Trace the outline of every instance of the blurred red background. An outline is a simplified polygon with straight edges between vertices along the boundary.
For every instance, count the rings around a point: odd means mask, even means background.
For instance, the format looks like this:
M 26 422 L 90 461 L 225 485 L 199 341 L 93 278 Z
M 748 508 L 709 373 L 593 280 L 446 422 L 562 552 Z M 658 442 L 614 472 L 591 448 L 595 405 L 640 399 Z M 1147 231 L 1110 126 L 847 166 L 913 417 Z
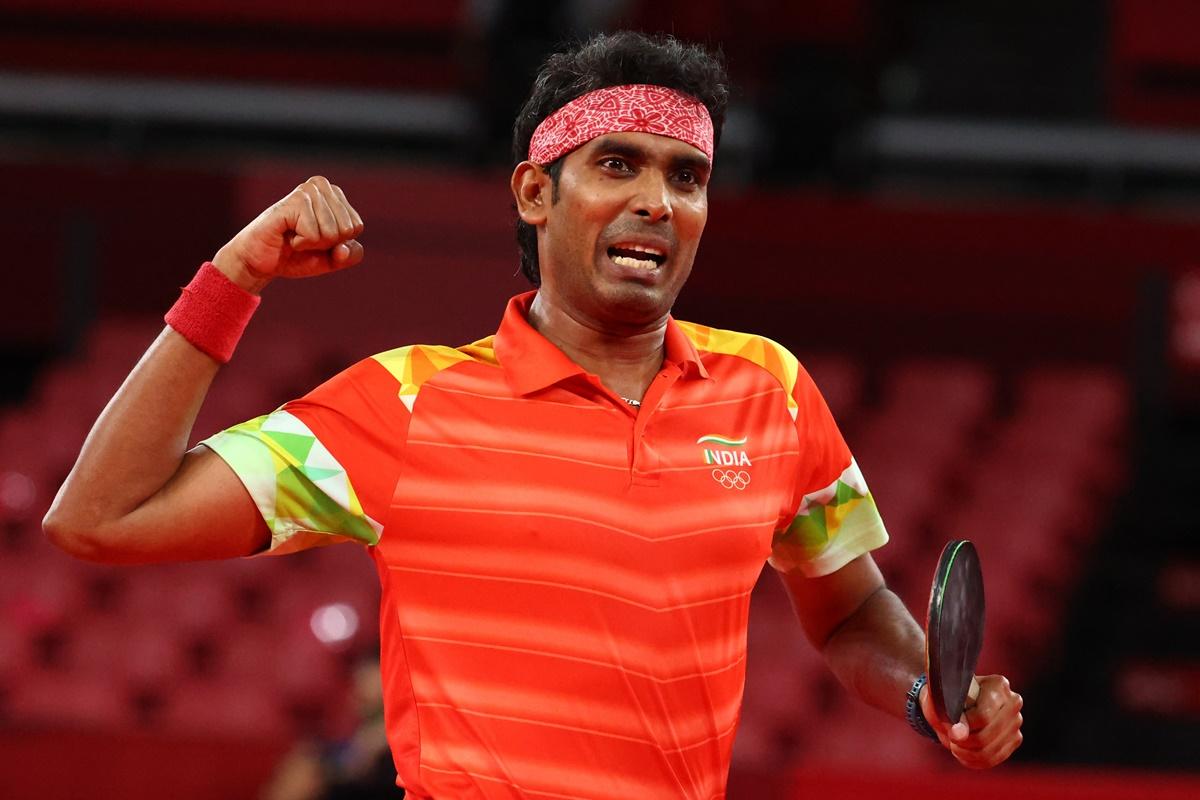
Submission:
M 892 586 L 920 618 L 937 552 L 946 538 L 972 537 L 984 561 L 990 609 L 982 670 L 1008 673 L 1027 700 L 1026 742 L 1011 763 L 986 775 L 967 774 L 900 724 L 851 700 L 804 641 L 776 579 L 766 573 L 754 595 L 745 706 L 729 797 L 916 796 L 932 789 L 988 797 L 1188 797 L 1200 795 L 1200 553 L 1189 499 L 1199 491 L 1200 371 L 1193 347 L 1200 229 L 1200 15 L 1189 2 L 1070 1 L 1037 9 L 941 2 L 705 2 L 354 4 L 0 0 L 0 235 L 9 246 L 8 297 L 0 323 L 5 388 L 0 413 L 0 797 L 258 797 L 296 741 L 335 740 L 355 726 L 348 678 L 355 659 L 372 645 L 378 591 L 367 558 L 349 546 L 270 560 L 123 569 L 76 563 L 43 543 L 38 524 L 96 415 L 161 326 L 161 315 L 198 264 L 266 206 L 312 173 L 336 179 L 367 221 L 365 265 L 318 281 L 274 287 L 202 412 L 193 439 L 273 408 L 366 354 L 410 342 L 465 343 L 494 329 L 507 297 L 526 288 L 516 272 L 506 150 L 509 125 L 540 58 L 561 38 L 621 26 L 671 32 L 723 48 L 738 89 L 717 163 L 708 230 L 676 316 L 770 335 L 800 355 L 826 396 L 873 488 L 893 541 L 876 555 Z

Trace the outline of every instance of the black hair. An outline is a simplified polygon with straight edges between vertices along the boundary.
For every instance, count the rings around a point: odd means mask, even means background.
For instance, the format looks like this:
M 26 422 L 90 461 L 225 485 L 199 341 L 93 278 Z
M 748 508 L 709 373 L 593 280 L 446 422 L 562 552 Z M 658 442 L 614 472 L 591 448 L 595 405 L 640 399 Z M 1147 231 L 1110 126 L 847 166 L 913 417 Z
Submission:
M 668 35 L 651 35 L 626 31 L 594 36 L 573 49 L 551 54 L 540 68 L 528 98 L 515 119 L 513 130 L 513 166 L 527 158 L 530 141 L 537 126 L 548 116 L 573 99 L 601 88 L 631 84 L 652 84 L 671 88 L 694 97 L 707 107 L 714 126 L 714 147 L 719 143 L 729 96 L 728 79 L 720 52 L 712 53 L 697 45 L 686 44 Z M 536 229 L 518 218 L 516 232 L 523 274 L 535 287 L 540 285 Z M 557 200 L 558 181 L 563 161 L 562 157 L 544 167 L 552 181 L 552 203 Z

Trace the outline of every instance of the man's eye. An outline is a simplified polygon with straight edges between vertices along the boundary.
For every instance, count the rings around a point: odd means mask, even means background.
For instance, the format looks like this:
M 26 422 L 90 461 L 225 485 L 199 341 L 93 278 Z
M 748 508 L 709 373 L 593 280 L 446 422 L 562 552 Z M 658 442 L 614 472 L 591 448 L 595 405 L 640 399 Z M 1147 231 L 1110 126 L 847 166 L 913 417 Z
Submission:
M 606 168 L 620 171 L 624 171 L 628 170 L 628 166 L 623 159 L 615 157 L 609 157 L 601 160 L 601 165 Z
M 677 175 L 677 180 L 684 183 L 693 184 L 699 184 L 699 177 L 691 170 L 682 170 Z

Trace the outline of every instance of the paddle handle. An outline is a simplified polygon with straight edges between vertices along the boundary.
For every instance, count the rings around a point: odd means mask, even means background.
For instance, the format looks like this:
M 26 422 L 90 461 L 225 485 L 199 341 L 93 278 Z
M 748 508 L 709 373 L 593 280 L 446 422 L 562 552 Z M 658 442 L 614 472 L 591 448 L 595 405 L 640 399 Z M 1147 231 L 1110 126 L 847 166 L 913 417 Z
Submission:
M 974 706 L 980 693 L 980 685 L 973 675 L 968 691 L 969 707 Z

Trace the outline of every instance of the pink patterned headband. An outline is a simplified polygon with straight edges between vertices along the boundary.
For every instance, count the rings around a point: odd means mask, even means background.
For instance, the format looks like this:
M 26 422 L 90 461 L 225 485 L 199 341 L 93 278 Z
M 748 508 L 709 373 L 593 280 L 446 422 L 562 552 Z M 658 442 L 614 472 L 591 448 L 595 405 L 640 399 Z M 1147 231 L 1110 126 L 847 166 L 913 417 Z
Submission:
M 548 164 L 601 134 L 617 132 L 644 132 L 668 136 L 692 145 L 712 160 L 714 137 L 712 121 L 706 107 L 696 99 L 673 89 L 646 83 L 609 87 L 589 92 L 567 103 L 541 122 L 532 135 L 528 157 L 529 161 L 542 165 Z

